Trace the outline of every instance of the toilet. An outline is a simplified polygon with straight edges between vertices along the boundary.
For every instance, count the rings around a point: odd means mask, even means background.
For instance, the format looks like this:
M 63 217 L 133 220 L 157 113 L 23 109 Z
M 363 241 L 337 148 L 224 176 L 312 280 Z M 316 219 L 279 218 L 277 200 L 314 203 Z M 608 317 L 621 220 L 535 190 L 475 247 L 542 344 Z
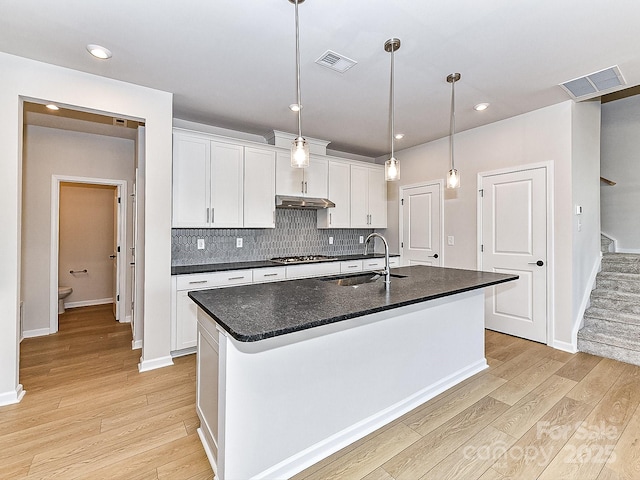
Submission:
M 65 312 L 64 303 L 64 299 L 69 296 L 72 292 L 73 291 L 71 287 L 59 286 L 58 289 L 58 314 L 61 314 Z

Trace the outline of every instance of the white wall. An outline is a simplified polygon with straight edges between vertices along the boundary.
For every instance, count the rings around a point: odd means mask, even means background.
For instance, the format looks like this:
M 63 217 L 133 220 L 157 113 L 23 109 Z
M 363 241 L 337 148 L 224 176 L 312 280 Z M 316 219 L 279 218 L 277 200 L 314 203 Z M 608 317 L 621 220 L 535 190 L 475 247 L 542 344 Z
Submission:
M 569 101 L 456 134 L 456 168 L 461 172 L 461 187 L 456 190 L 445 190 L 444 213 L 444 236 L 454 235 L 455 246 L 444 246 L 444 267 L 476 269 L 477 265 L 477 173 L 503 168 L 549 161 L 553 162 L 554 190 L 554 212 L 555 244 L 552 252 L 548 252 L 547 261 L 554 264 L 555 305 L 554 312 L 555 324 L 549 336 L 550 343 L 564 346 L 572 343 L 572 329 L 575 321 L 572 297 L 576 295 L 573 288 L 572 186 L 572 136 L 576 134 L 572 127 L 574 102 Z M 386 233 L 392 251 L 399 251 L 398 216 L 399 212 L 398 195 L 400 186 L 444 178 L 449 168 L 449 153 L 448 138 L 444 138 L 398 152 L 397 157 L 401 163 L 401 181 L 388 183 L 388 226 Z M 580 199 L 590 190 L 589 183 L 580 194 Z M 597 191 L 589 194 L 597 196 Z
M 601 172 L 602 176 L 616 182 L 615 186 L 601 184 L 601 213 L 602 231 L 617 239 L 617 251 L 636 253 L 640 253 L 640 217 L 638 210 L 640 199 L 640 96 L 632 96 L 602 105 L 602 119 Z
M 144 120 L 146 125 L 146 160 L 148 165 L 145 189 L 146 202 L 145 223 L 146 236 L 145 289 L 144 295 L 145 315 L 144 341 L 141 369 L 147 369 L 170 364 L 170 306 L 171 206 L 172 94 L 1 53 L 0 52 L 0 171 L 3 187 L 0 191 L 0 243 L 3 247 L 0 251 L 0 346 L 0 405 L 19 401 L 23 392 L 19 379 L 19 317 L 21 236 L 20 219 L 21 215 L 22 105 L 23 99 L 40 99 L 80 109 L 115 114 L 120 117 Z
M 126 181 L 130 191 L 134 175 L 135 141 L 127 139 L 28 125 L 25 129 L 23 150 L 22 267 L 21 297 L 23 301 L 24 330 L 28 332 L 46 332 L 49 327 L 49 291 L 51 244 L 51 180 L 53 174 Z M 128 256 L 126 264 L 130 261 L 128 248 L 132 238 L 132 206 L 128 199 L 123 200 L 128 202 L 127 221 L 127 244 L 122 247 Z M 76 288 L 67 301 L 79 301 L 79 292 Z M 125 299 L 125 315 L 129 315 L 130 299 Z M 66 286 L 77 287 L 66 282 Z
M 573 310 L 574 331 L 581 322 L 600 263 L 600 154 L 601 104 L 597 101 L 577 103 L 573 105 L 572 124 L 572 188 L 573 208 L 572 212 L 573 242 L 572 248 L 573 270 Z M 581 206 L 583 212 L 580 216 L 576 214 L 576 206 Z

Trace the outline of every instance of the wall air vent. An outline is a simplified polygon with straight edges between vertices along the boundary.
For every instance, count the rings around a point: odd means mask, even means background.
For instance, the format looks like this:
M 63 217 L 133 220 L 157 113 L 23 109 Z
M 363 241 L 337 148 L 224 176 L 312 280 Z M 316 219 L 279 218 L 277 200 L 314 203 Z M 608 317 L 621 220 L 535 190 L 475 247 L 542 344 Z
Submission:
M 341 73 L 345 72 L 352 67 L 357 64 L 357 62 L 333 51 L 328 50 L 320 56 L 315 62 L 320 65 Z
M 113 118 L 113 125 L 127 127 L 127 120 L 125 119 L 117 118 Z
M 600 71 L 562 83 L 560 86 L 575 100 L 584 100 L 603 95 L 626 85 L 626 82 L 617 65 Z

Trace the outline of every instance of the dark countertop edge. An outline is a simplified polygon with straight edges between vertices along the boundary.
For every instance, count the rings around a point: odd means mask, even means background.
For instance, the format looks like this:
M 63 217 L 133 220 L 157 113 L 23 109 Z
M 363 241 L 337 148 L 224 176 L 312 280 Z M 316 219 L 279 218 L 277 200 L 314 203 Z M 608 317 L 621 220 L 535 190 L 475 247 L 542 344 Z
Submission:
M 329 324 L 336 323 L 358 317 L 398 308 L 441 298 L 484 288 L 491 286 L 509 282 L 514 278 L 507 278 L 505 279 L 490 281 L 479 285 L 455 289 L 448 291 L 426 296 L 388 305 L 373 308 L 357 312 L 352 312 L 342 315 L 313 322 L 303 325 L 298 325 L 294 327 L 280 329 L 254 335 L 244 335 L 234 331 L 197 300 L 188 295 L 197 305 L 219 325 L 237 341 L 248 343 L 263 340 L 270 338 Z
M 323 263 L 375 258 L 384 258 L 384 254 L 375 253 L 366 255 L 361 254 L 345 255 L 336 255 L 336 260 L 324 260 L 315 262 L 292 264 L 286 265 L 266 260 L 243 262 L 236 262 L 212 264 L 204 264 L 176 266 L 171 266 L 171 275 L 182 275 L 202 273 L 207 273 L 245 269 L 264 268 L 285 266 L 298 265 L 311 265 L 319 263 Z M 389 257 L 399 257 L 399 254 L 390 254 Z

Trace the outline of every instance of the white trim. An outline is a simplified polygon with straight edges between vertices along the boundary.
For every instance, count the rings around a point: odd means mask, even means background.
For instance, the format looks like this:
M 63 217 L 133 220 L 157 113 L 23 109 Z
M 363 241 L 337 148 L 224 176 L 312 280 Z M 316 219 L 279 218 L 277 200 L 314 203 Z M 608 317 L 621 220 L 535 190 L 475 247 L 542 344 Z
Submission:
M 70 309 L 89 306 L 101 305 L 113 303 L 113 298 L 105 298 L 101 299 L 96 299 L 80 301 L 64 303 L 65 309 Z
M 41 329 L 25 330 L 23 333 L 23 338 L 31 338 L 49 335 L 51 333 L 49 328 L 39 328 Z
M 482 271 L 482 256 L 481 247 L 483 243 L 482 234 L 482 201 L 478 193 L 482 188 L 482 179 L 486 177 L 544 168 L 546 181 L 547 209 L 546 215 L 547 219 L 547 290 L 547 309 L 546 344 L 554 348 L 565 349 L 554 345 L 563 343 L 555 340 L 555 286 L 554 282 L 555 274 L 555 262 L 554 249 L 555 245 L 554 210 L 554 184 L 554 161 L 546 161 L 483 172 L 478 172 L 477 179 L 477 269 Z
M 132 350 L 141 349 L 142 349 L 142 340 L 132 340 Z
M 18 384 L 16 390 L 3 393 L 0 393 L 0 406 L 4 406 L 14 404 L 20 402 L 24 396 L 26 392 L 23 388 L 22 384 Z
M 126 271 L 125 267 L 126 253 L 126 217 L 127 181 L 123 180 L 62 175 L 53 174 L 52 178 L 51 191 L 51 235 L 50 266 L 50 333 L 56 333 L 58 329 L 58 294 L 57 289 L 58 285 L 59 235 L 59 221 L 60 183 L 64 182 L 103 185 L 115 186 L 122 199 L 118 213 L 118 242 L 123 248 L 123 254 L 118 256 L 119 282 L 119 292 L 126 292 Z M 121 293 L 120 305 L 124 305 L 124 293 Z M 70 305 L 81 302 L 69 302 Z
M 138 365 L 138 369 L 140 373 L 164 367 L 173 365 L 172 357 L 170 356 L 161 357 L 146 361 L 142 358 Z
M 124 319 L 119 321 L 121 322 L 119 323 L 131 323 L 132 319 L 132 315 L 126 315 Z
M 556 349 L 564 351 L 570 353 L 577 353 L 577 346 L 572 343 L 560 341 L 558 340 L 553 340 L 553 341 L 549 346 Z
M 612 241 L 613 248 L 613 252 L 618 252 L 617 247 L 617 243 L 618 243 L 617 239 L 605 232 L 601 230 L 600 234 L 606 237 L 610 240 Z
M 215 457 L 213 453 L 205 436 L 206 435 L 202 428 L 198 426 L 197 432 L 206 455 L 208 459 L 214 473 L 214 480 L 218 480 L 217 473 L 217 465 Z
M 636 254 L 640 254 L 640 249 L 630 249 L 620 248 L 616 248 L 615 251 L 615 253 L 625 253 Z
M 404 196 L 404 190 L 412 188 L 426 187 L 434 185 L 439 185 L 440 199 L 440 237 L 439 241 L 440 259 L 440 265 L 444 267 L 445 256 L 444 243 L 444 179 L 438 179 L 431 181 L 405 185 L 400 186 L 398 192 L 398 207 L 399 211 L 398 218 L 399 229 L 398 234 L 398 244 L 400 256 L 400 265 L 404 267 L 403 249 L 401 246 L 403 243 L 403 209 L 402 200 Z
M 573 353 L 577 351 L 577 337 L 578 331 L 584 326 L 584 315 L 586 310 L 590 305 L 590 298 L 592 290 L 596 287 L 596 281 L 597 275 L 601 268 L 602 252 L 600 254 L 595 261 L 587 283 L 591 287 L 585 290 L 581 303 L 578 310 L 576 319 L 577 318 L 581 319 L 573 326 L 571 337 L 571 344 L 554 340 L 554 345 L 557 343 L 571 345 L 572 350 L 567 350 L 564 348 L 560 348 L 561 350 L 570 351 Z
M 288 478 L 369 434 L 374 431 L 386 425 L 450 388 L 458 384 L 464 380 L 488 368 L 487 361 L 483 360 L 468 366 L 406 398 L 382 411 L 378 412 L 363 420 L 308 448 L 284 460 L 255 476 L 255 479 Z

